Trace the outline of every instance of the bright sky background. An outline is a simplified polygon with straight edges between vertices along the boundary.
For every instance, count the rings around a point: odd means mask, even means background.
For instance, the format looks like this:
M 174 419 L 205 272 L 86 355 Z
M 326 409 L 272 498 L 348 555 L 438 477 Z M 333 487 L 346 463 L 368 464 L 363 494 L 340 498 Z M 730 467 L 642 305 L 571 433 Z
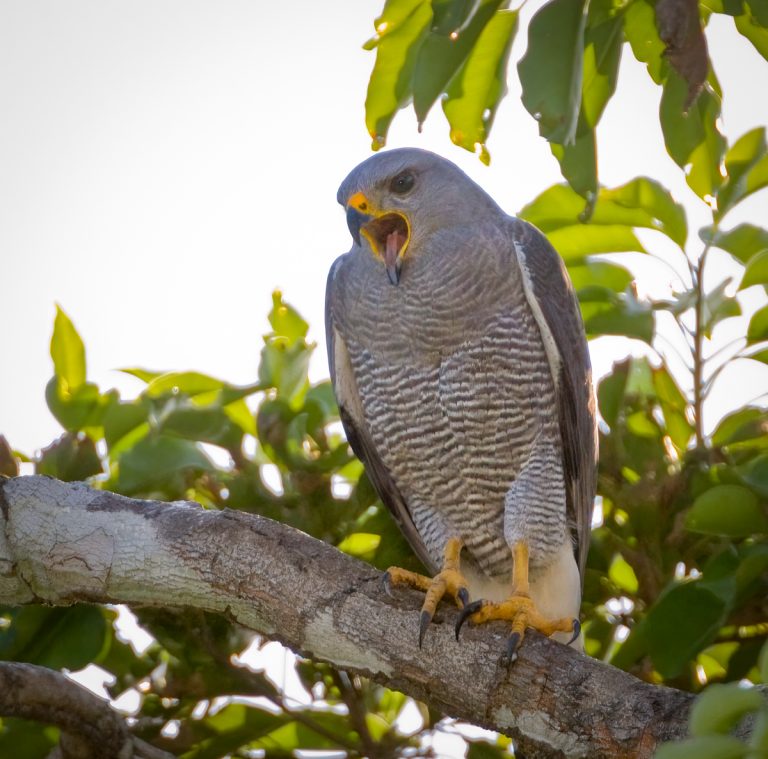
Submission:
M 69 313 L 86 343 L 90 379 L 133 395 L 142 384 L 113 370 L 122 366 L 204 371 L 235 383 L 254 380 L 272 289 L 279 286 L 311 323 L 311 337 L 323 345 L 322 313 L 326 272 L 334 258 L 349 247 L 349 234 L 334 195 L 339 182 L 370 150 L 363 118 L 364 92 L 375 55 L 362 50 L 382 1 L 261 3 L 250 0 L 126 2 L 111 0 L 0 0 L 0 316 L 3 323 L 0 428 L 14 447 L 31 453 L 61 431 L 44 404 L 44 387 L 52 372 L 48 349 L 56 301 Z M 438 105 L 419 136 L 411 111 L 396 118 L 389 144 L 428 147 L 456 161 L 511 213 L 559 178 L 558 167 L 521 104 L 514 76 L 509 97 L 502 106 L 489 145 L 493 159 L 490 169 L 451 143 Z M 680 172 L 662 150 L 656 115 L 660 91 L 625 47 L 619 86 L 599 129 L 601 180 L 611 186 L 643 173 L 662 180 L 680 199 L 692 201 Z M 712 57 L 725 90 L 724 129 L 731 139 L 768 120 L 768 64 L 734 32 L 729 18 L 714 18 L 708 34 Z M 737 375 L 740 402 L 768 388 L 768 374 L 743 369 L 721 385 L 707 428 L 733 398 Z M 620 340 L 605 340 L 592 352 L 598 373 L 626 351 Z M 751 214 L 735 214 L 730 221 L 768 219 L 768 191 L 750 201 Z M 324 351 L 318 350 L 312 376 L 326 376 Z M 664 287 L 670 274 L 659 267 L 649 286 Z M 512 60 L 523 54 L 526 36 L 519 34 Z M 748 292 L 753 309 L 765 293 Z M 724 330 L 724 337 L 744 329 L 743 323 Z

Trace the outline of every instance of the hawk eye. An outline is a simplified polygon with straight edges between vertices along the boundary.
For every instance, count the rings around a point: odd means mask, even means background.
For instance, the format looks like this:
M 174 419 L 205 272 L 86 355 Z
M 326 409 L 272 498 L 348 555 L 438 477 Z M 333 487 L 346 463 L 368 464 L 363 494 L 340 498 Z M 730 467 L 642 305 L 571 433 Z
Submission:
M 408 192 L 413 188 L 415 181 L 414 175 L 410 171 L 405 171 L 396 176 L 390 183 L 390 190 L 395 193 L 400 194 L 404 194 Z

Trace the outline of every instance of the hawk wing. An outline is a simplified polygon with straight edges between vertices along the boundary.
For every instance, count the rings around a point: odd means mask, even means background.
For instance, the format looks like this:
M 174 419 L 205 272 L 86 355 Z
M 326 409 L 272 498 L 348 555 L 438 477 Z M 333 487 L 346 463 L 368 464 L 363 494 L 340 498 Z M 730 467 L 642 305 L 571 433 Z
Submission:
M 380 498 L 391 512 L 403 534 L 422 563 L 433 573 L 437 570 L 416 528 L 406 503 L 389 471 L 377 451 L 371 436 L 364 416 L 362 404 L 344 339 L 335 326 L 333 315 L 335 300 L 334 284 L 336 276 L 346 257 L 344 254 L 335 261 L 329 272 L 326 289 L 325 327 L 328 357 L 331 379 L 338 404 L 342 423 L 349 443 L 356 456 L 360 459 Z
M 511 230 L 512 242 L 523 276 L 523 282 L 527 298 L 540 329 L 556 388 L 558 418 L 563 450 L 568 525 L 574 537 L 576 558 L 583 583 L 584 572 L 589 545 L 594 496 L 596 488 L 597 434 L 594 396 L 592 391 L 591 366 L 579 306 L 562 260 L 544 235 L 526 222 L 514 218 Z

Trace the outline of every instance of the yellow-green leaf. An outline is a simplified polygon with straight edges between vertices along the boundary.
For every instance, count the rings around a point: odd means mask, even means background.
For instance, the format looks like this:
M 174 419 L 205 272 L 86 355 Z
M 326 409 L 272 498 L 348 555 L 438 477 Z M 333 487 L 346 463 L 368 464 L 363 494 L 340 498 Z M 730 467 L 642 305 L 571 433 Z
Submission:
M 442 107 L 450 125 L 450 136 L 454 143 L 472 152 L 479 148 L 481 160 L 488 160 L 488 154 L 485 145 L 499 103 L 506 91 L 506 71 L 510 50 L 517 29 L 518 11 L 502 10 L 497 12 L 483 30 L 476 44 L 468 56 L 463 66 L 451 81 Z
M 381 15 L 376 19 L 375 24 L 378 37 L 366 47 L 377 47 L 376 60 L 369 82 L 365 104 L 366 125 L 373 140 L 372 147 L 377 150 L 385 144 L 387 132 L 397 110 L 405 105 L 412 96 L 412 77 L 419 47 L 428 31 L 432 16 L 431 4 L 426 0 L 388 0 Z
M 381 535 L 370 533 L 353 533 L 349 535 L 337 546 L 339 550 L 348 554 L 360 558 L 370 557 L 378 547 L 381 540 Z
M 53 361 L 55 374 L 57 378 L 65 383 L 65 390 L 70 392 L 76 390 L 86 382 L 86 362 L 84 345 L 74 325 L 62 308 L 57 305 L 53 333 L 50 346 L 50 353 Z
M 586 256 L 598 253 L 610 253 L 630 251 L 646 252 L 631 228 L 620 225 L 610 225 L 600 226 L 584 224 L 565 227 L 549 232 L 547 236 L 552 244 L 564 260 L 569 263 L 583 260 Z
M 768 284 L 768 247 L 751 257 L 748 261 L 739 289 L 744 289 L 751 286 L 759 284 Z
M 732 537 L 745 537 L 753 534 L 768 532 L 768 517 L 761 508 L 757 498 L 751 490 L 743 486 L 726 484 L 716 486 L 706 491 L 696 498 L 686 517 L 685 525 L 688 530 L 699 533 Z
M 609 570 L 609 577 L 618 588 L 631 594 L 637 593 L 639 587 L 637 578 L 633 569 L 626 561 L 622 555 L 618 553 L 614 555 Z

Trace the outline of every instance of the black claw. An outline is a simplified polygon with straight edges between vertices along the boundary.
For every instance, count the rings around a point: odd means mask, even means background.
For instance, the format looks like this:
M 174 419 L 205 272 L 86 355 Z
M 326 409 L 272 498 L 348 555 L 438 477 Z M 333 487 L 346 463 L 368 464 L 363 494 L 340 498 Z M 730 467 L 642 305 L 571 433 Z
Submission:
M 387 570 L 382 576 L 382 585 L 384 590 L 390 597 L 394 597 L 392 590 L 391 575 Z
M 424 636 L 429 625 L 432 619 L 432 615 L 426 610 L 422 610 L 420 618 L 419 633 L 419 648 L 421 648 L 423 643 Z
M 460 612 L 455 627 L 455 633 L 456 639 L 458 642 L 461 628 L 469 617 L 480 609 L 485 601 L 480 599 L 465 605 L 463 609 Z
M 516 661 L 518 657 L 517 652 L 521 642 L 521 637 L 519 632 L 513 632 L 507 640 L 506 656 L 510 664 Z
M 458 598 L 461 602 L 463 607 L 466 607 L 469 603 L 469 593 L 467 587 L 462 587 L 458 589 L 457 594 Z
M 569 645 L 574 642 L 579 637 L 581 630 L 581 625 L 578 619 L 573 619 L 573 634 L 571 638 L 568 642 L 568 646 Z

